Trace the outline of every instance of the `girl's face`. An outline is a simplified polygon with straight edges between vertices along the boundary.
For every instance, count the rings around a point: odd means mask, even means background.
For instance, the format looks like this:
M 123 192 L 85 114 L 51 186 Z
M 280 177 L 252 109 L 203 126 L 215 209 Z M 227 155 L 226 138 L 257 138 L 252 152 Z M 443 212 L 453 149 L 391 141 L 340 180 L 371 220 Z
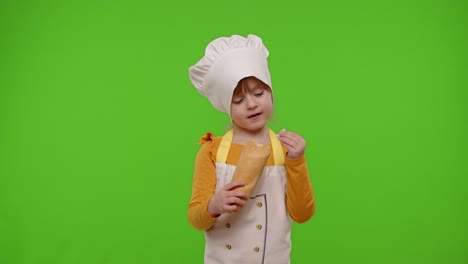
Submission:
M 248 78 L 241 80 L 239 84 L 234 91 L 232 99 L 230 112 L 233 123 L 243 129 L 253 132 L 260 130 L 265 127 L 266 124 L 272 113 L 272 100 L 271 91 L 269 87 L 255 77 L 248 77 Z

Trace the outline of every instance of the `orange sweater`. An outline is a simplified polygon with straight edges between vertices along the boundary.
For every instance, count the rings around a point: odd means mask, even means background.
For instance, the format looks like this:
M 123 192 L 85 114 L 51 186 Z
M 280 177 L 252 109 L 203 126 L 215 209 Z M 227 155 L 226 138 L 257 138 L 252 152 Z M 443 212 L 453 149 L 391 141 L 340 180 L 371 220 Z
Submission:
M 192 186 L 192 194 L 188 210 L 188 218 L 193 227 L 199 230 L 207 230 L 212 227 L 217 218 L 211 217 L 207 212 L 208 202 L 215 193 L 216 181 L 215 165 L 217 152 L 222 137 L 213 137 L 212 133 L 208 133 L 200 139 L 201 147 L 196 157 L 195 163 L 194 176 Z M 296 159 L 289 159 L 286 157 L 287 149 L 283 146 L 283 152 L 285 156 L 285 161 L 287 185 L 287 190 L 285 196 L 288 213 L 293 220 L 301 224 L 311 218 L 315 211 L 315 200 L 312 185 L 309 178 L 309 174 L 306 160 L 304 155 Z M 233 165 L 237 164 L 243 145 L 232 143 L 231 144 L 226 163 Z M 270 155 L 265 166 L 270 166 L 274 165 L 273 155 Z

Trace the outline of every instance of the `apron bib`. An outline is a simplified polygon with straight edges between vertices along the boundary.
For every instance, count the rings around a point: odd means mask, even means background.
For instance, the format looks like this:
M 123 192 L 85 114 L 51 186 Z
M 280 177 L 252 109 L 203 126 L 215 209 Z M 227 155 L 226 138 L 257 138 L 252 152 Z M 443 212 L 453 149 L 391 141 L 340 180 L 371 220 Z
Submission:
M 239 264 L 289 264 L 290 258 L 291 240 L 290 242 L 291 221 L 286 208 L 286 171 L 284 165 L 284 159 L 282 147 L 274 132 L 270 130 L 271 152 L 274 156 L 274 166 L 265 166 L 245 206 L 235 213 L 225 213 L 218 218 L 212 228 L 205 232 L 205 255 L 204 259 L 206 264 L 234 263 Z M 217 191 L 230 182 L 234 173 L 236 166 L 227 164 L 226 160 L 232 140 L 233 132 L 231 128 L 223 137 L 218 150 L 216 159 Z

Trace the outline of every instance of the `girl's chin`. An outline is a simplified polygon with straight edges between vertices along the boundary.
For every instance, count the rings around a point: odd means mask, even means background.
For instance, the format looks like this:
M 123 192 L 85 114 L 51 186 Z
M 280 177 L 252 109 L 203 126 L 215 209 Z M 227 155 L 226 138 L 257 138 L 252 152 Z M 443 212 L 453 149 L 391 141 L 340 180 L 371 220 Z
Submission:
M 262 124 L 256 125 L 239 125 L 235 124 L 238 129 L 244 130 L 250 132 L 258 132 L 265 128 L 266 127 L 266 123 Z

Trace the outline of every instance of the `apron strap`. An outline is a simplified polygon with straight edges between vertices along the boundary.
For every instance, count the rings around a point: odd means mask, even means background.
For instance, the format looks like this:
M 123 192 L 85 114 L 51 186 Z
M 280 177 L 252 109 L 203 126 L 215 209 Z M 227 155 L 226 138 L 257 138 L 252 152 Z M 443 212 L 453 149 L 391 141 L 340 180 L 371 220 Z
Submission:
M 284 156 L 282 146 L 275 133 L 270 129 L 269 131 L 270 135 L 270 139 L 273 153 L 274 157 L 274 164 L 278 166 L 284 166 L 285 160 L 284 161 Z
M 223 137 L 218 149 L 216 158 L 216 162 L 225 163 L 226 163 L 227 158 L 232 140 L 233 136 L 233 130 L 231 127 Z
M 220 144 L 217 152 L 216 161 L 222 163 L 226 163 L 227 158 L 232 140 L 233 136 L 233 130 L 231 127 L 226 133 L 223 137 Z M 284 156 L 282 146 L 280 142 L 277 138 L 275 133 L 269 128 L 269 133 L 273 156 L 274 160 L 274 164 L 278 166 L 284 166 Z

